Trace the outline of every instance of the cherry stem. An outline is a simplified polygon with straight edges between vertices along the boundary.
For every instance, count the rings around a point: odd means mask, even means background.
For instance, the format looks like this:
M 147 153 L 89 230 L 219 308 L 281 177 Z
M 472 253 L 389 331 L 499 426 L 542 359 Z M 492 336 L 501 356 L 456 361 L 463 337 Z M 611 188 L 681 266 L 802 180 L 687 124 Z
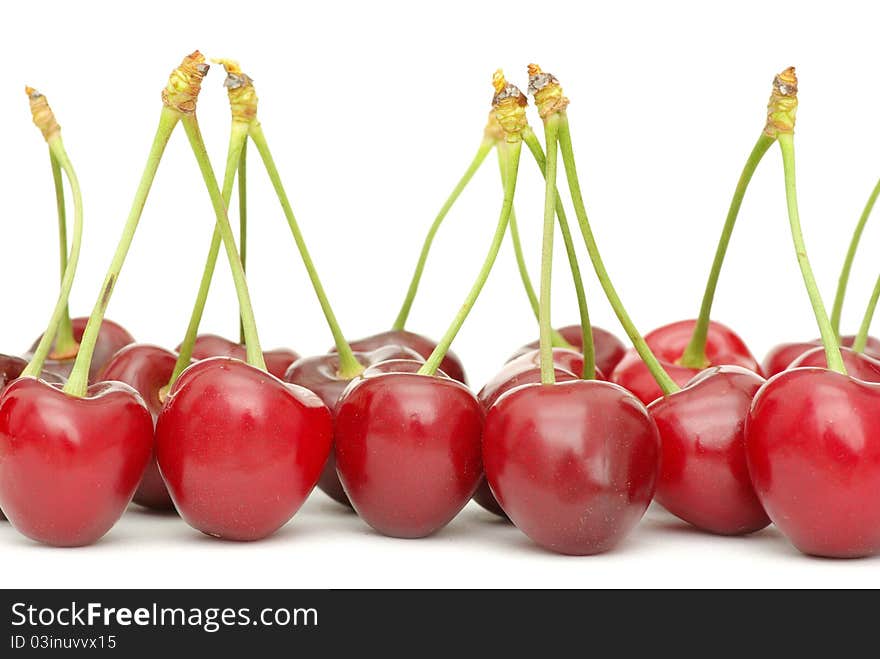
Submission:
M 195 113 L 189 113 L 182 118 L 182 122 L 209 194 L 216 218 L 216 227 L 219 231 L 225 248 L 232 273 L 238 299 L 241 319 L 244 329 L 247 358 L 247 364 L 264 371 L 266 367 L 260 344 L 250 297 L 245 275 L 226 210 L 226 204 L 217 183 L 216 177 L 210 162 Z M 231 168 L 234 172 L 237 163 Z
M 222 240 L 219 229 L 215 226 L 196 299 L 184 339 L 180 347 L 176 364 L 168 386 L 172 387 L 180 375 L 190 364 L 195 343 L 212 282 Z M 231 197 L 236 169 L 240 172 L 240 164 L 245 155 L 245 146 L 247 138 L 247 124 L 233 120 L 231 131 L 223 184 L 222 197 L 226 207 Z M 239 314 L 239 321 L 243 332 L 243 323 Z M 247 343 L 244 339 L 240 343 Z
M 556 213 L 568 260 L 578 305 L 583 347 L 581 351 L 583 355 L 582 379 L 594 379 L 596 366 L 595 361 L 595 349 L 589 312 L 580 268 L 566 213 L 557 188 L 556 197 Z M 527 128 L 523 133 L 524 140 L 543 175 L 546 169 L 546 160 L 544 152 L 537 137 L 531 129 Z
M 68 259 L 68 242 L 66 218 L 65 197 L 62 176 L 62 168 L 50 145 L 49 154 L 55 192 L 58 224 L 60 276 L 62 284 L 67 267 Z M 57 332 L 55 343 L 55 352 L 61 355 L 68 355 L 75 354 L 78 349 L 78 345 L 74 337 L 68 305 L 64 310 Z
M 339 376 L 346 379 L 354 378 L 364 370 L 363 366 L 356 358 L 341 330 L 314 265 L 294 214 L 259 122 L 253 121 L 250 126 L 249 134 L 259 152 L 286 218 L 295 242 L 330 330 L 333 336 L 339 359 Z
M 82 397 L 87 393 L 89 369 L 105 313 L 135 233 L 153 181 L 167 143 L 180 117 L 178 112 L 167 107 L 163 107 L 156 133 L 121 237 L 102 285 L 100 293 L 85 328 L 80 345 L 80 349 L 68 380 L 64 387 L 64 391 L 72 396 Z
M 610 279 L 600 254 L 588 220 L 575 164 L 567 114 L 561 111 L 560 115 L 559 138 L 560 149 L 566 173 L 569 189 L 582 235 L 595 272 L 606 296 L 625 332 L 665 396 L 681 389 L 661 365 L 635 326 L 620 299 Z
M 58 298 L 47 328 L 40 340 L 31 360 L 22 372 L 21 376 L 39 376 L 60 326 L 67 315 L 69 295 L 74 281 L 80 253 L 82 238 L 83 213 L 81 192 L 78 180 L 59 134 L 49 139 L 49 145 L 54 170 L 56 164 L 62 169 L 70 185 L 74 203 L 74 223 L 72 243 L 70 249 L 69 258 L 65 255 L 65 266 Z
M 558 142 L 558 114 L 552 114 L 545 121 L 546 156 L 545 161 L 545 192 L 541 265 L 539 318 L 539 335 L 541 384 L 555 384 L 555 368 L 553 360 L 551 306 L 552 272 L 553 248 L 557 191 L 556 186 Z
M 828 368 L 842 374 L 847 374 L 842 358 L 836 333 L 831 325 L 808 258 L 799 216 L 796 187 L 794 142 L 792 133 L 780 132 L 777 138 L 782 152 L 785 182 L 786 196 L 791 232 L 798 262 L 804 282 L 820 332 L 825 351 Z
M 514 208 L 512 207 L 509 222 L 509 229 L 518 271 L 523 285 L 524 290 L 536 320 L 539 318 L 539 301 L 529 275 L 524 256 Z M 552 333 L 553 346 L 571 349 L 574 348 L 555 328 Z M 503 187 L 505 174 L 504 168 L 505 160 L 504 151 L 505 143 L 499 143 L 497 150 L 499 167 L 501 171 L 501 180 Z
M 710 364 L 706 354 L 706 346 L 713 302 L 719 277 L 729 244 L 746 191 L 759 163 L 776 139 L 767 135 L 762 131 L 747 160 L 741 173 L 731 201 L 727 215 L 717 247 L 702 300 L 700 312 L 690 340 L 678 362 L 683 366 L 702 370 Z
M 880 181 L 879 179 L 868 199 L 853 233 L 839 277 L 838 284 L 832 308 L 831 323 L 836 335 L 840 336 L 840 325 L 842 310 L 854 259 L 864 230 L 880 192 Z
M 434 375 L 474 305 L 493 267 L 507 230 L 512 209 L 518 173 L 521 149 L 521 141 L 508 144 L 504 170 L 507 174 L 504 181 L 504 195 L 498 223 L 489 251 L 474 283 L 461 307 L 441 340 L 418 372 L 421 375 Z
M 880 298 L 880 277 L 878 277 L 859 329 L 852 346 L 852 350 L 858 353 L 862 353 L 865 349 L 870 328 L 877 305 Z
M 247 271 L 247 250 L 248 246 L 247 237 L 247 178 L 246 174 L 247 144 L 246 139 L 242 145 L 242 149 L 238 167 L 238 200 L 239 222 L 239 250 L 242 267 L 245 272 Z M 239 316 L 239 343 L 245 343 L 244 326 Z
M 449 211 L 462 193 L 495 145 L 496 140 L 491 138 L 484 138 L 478 150 L 462 176 L 442 206 L 430 227 L 422 246 L 420 254 L 405 297 L 399 312 L 392 326 L 392 330 L 403 330 L 408 319 L 434 238 Z

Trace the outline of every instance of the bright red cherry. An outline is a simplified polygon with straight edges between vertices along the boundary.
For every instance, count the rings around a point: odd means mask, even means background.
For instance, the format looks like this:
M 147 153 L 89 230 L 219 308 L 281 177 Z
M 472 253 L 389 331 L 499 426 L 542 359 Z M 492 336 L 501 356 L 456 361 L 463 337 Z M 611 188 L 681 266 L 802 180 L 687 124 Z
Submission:
M 661 435 L 661 466 L 655 498 L 670 512 L 700 529 L 719 534 L 734 535 L 750 533 L 766 527 L 770 522 L 753 488 L 747 467 L 744 428 L 753 397 L 765 381 L 755 373 L 739 367 L 722 366 L 705 370 L 679 391 L 658 399 L 647 407 Z
M 605 373 L 611 373 L 626 353 L 626 348 L 622 341 L 609 331 L 593 326 L 592 333 L 594 343 L 595 361 L 597 368 Z M 580 325 L 571 325 L 556 329 L 573 348 L 579 351 L 583 350 L 582 339 L 582 330 Z M 539 341 L 536 340 L 520 348 L 511 358 L 512 360 L 539 347 Z
M 139 484 L 150 456 L 153 435 L 150 414 L 140 397 L 133 389 L 121 383 L 101 383 L 90 386 L 86 397 L 78 398 L 64 393 L 59 387 L 34 378 L 21 378 L 8 386 L 0 395 L 0 506 L 17 530 L 33 540 L 56 546 L 80 546 L 93 543 L 103 536 L 121 516 Z
M 791 343 L 786 343 L 778 345 L 769 352 L 762 365 L 762 371 L 768 378 L 789 368 L 793 362 L 806 352 L 822 346 L 820 338 L 809 342 Z M 880 359 L 880 340 L 873 337 L 868 337 L 864 354 Z M 856 337 L 852 335 L 840 337 L 840 346 L 845 347 L 852 347 Z M 823 362 L 822 367 L 826 367 Z
M 642 403 L 623 388 L 606 382 L 579 380 L 549 385 L 535 384 L 518 387 L 497 400 L 487 415 L 483 439 L 483 458 L 486 477 L 497 500 L 515 525 L 539 545 L 560 553 L 579 555 L 594 554 L 610 549 L 632 530 L 645 513 L 654 493 L 659 463 L 659 436 L 655 425 Z
M 680 386 L 684 386 L 703 369 L 684 367 L 678 363 L 691 339 L 696 320 L 685 320 L 663 326 L 645 335 L 645 340 L 671 378 Z M 722 323 L 710 321 L 706 345 L 706 355 L 710 366 L 726 365 L 739 366 L 760 374 L 760 367 L 740 337 Z M 611 380 L 629 390 L 647 405 L 664 395 L 637 353 L 630 349 L 611 374 Z
M 850 348 L 841 348 L 841 354 L 847 373 L 850 377 L 870 382 L 880 383 L 880 360 L 874 358 L 865 353 L 856 353 Z M 826 354 L 823 347 L 815 347 L 803 353 L 789 365 L 788 369 L 807 367 L 827 368 Z
M 246 349 L 244 345 L 213 334 L 201 334 L 196 337 L 193 347 L 192 358 L 197 361 L 215 357 L 230 357 L 246 362 Z M 285 372 L 300 356 L 295 352 L 286 348 L 279 348 L 263 352 L 263 356 L 268 372 L 278 378 L 283 379 Z M 175 350 L 179 351 L 181 346 L 178 345 Z
M 105 319 L 101 325 L 89 372 L 89 382 L 94 383 L 98 381 L 98 374 L 103 367 L 113 356 L 117 351 L 135 341 L 131 334 L 120 325 L 110 320 Z M 43 369 L 56 373 L 65 377 L 69 376 L 75 360 L 75 356 L 68 359 L 46 359 Z M 78 317 L 71 320 L 74 339 L 80 343 L 89 317 Z M 25 357 L 29 358 L 37 348 L 41 336 L 33 344 Z
M 371 526 L 382 534 L 404 538 L 424 537 L 440 529 L 452 520 L 471 498 L 481 479 L 481 438 L 483 411 L 475 396 L 460 382 L 446 377 L 415 374 L 422 364 L 411 360 L 387 361 L 365 370 L 361 379 L 354 381 L 338 401 L 336 420 L 336 458 L 339 477 L 357 513 Z
M 880 385 L 864 382 L 826 369 L 798 368 L 774 376 L 756 394 L 746 426 L 746 445 L 749 471 L 758 496 L 772 521 L 801 552 L 829 557 L 857 557 L 876 554 L 880 547 Z
M 100 376 L 103 380 L 124 382 L 136 390 L 143 398 L 152 416 L 154 424 L 163 406 L 160 391 L 170 382 L 177 359 L 177 354 L 160 347 L 146 344 L 131 344 L 118 352 L 105 366 Z M 160 510 L 173 510 L 173 503 L 158 468 L 154 450 L 141 482 L 133 498 L 134 502 L 149 508 Z
M 177 510 L 187 523 L 206 534 L 232 540 L 256 540 L 270 535 L 292 518 L 316 484 L 330 451 L 333 432 L 331 413 L 315 394 L 301 387 L 285 383 L 267 373 L 235 359 L 219 357 L 199 361 L 183 372 L 169 393 L 156 424 L 156 453 L 159 466 Z
M 434 341 L 422 335 L 405 330 L 390 330 L 354 341 L 350 343 L 352 350 L 362 352 L 368 352 L 387 345 L 399 345 L 413 350 L 427 360 L 437 345 Z M 462 362 L 452 351 L 448 351 L 441 362 L 439 368 L 447 375 L 453 379 L 466 384 L 467 380 Z M 330 352 L 334 352 L 336 348 L 331 348 Z

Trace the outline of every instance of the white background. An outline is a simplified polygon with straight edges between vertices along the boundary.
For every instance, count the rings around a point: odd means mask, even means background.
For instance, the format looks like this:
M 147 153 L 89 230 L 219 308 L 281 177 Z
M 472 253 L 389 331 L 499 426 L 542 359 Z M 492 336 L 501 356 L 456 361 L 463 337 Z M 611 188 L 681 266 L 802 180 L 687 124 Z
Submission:
M 23 87 L 27 83 L 47 94 L 84 189 L 87 222 L 82 262 L 70 304 L 77 316 L 89 311 L 121 229 L 158 119 L 161 91 L 172 68 L 194 47 L 213 57 L 236 57 L 256 82 L 262 123 L 326 287 L 346 333 L 353 338 L 390 327 L 428 224 L 478 146 L 491 96 L 490 75 L 499 65 L 524 88 L 526 64 L 534 60 L 559 77 L 571 102 L 569 114 L 589 211 L 611 275 L 642 330 L 696 314 L 712 253 L 736 178 L 760 130 L 774 73 L 796 64 L 801 85 L 797 135 L 800 194 L 807 243 L 828 305 L 852 226 L 880 172 L 876 31 L 879 9 L 872 3 L 769 5 L 765 2 L 476 3 L 447 1 L 429 6 L 419 3 L 54 3 L 4 5 L 0 105 L 5 133 L 0 169 L 5 287 L 2 350 L 21 353 L 46 323 L 57 289 L 54 199 L 45 146 L 31 123 Z M 383 539 L 317 492 L 288 526 L 270 540 L 245 546 L 208 540 L 176 519 L 132 509 L 99 545 L 74 551 L 41 548 L 0 523 L 1 583 L 11 586 L 802 586 L 880 585 L 876 561 L 832 562 L 802 557 L 772 528 L 745 540 L 706 537 L 656 509 L 617 552 L 579 560 L 548 554 L 471 504 L 447 529 L 424 541 Z M 108 314 L 140 339 L 172 347 L 182 338 L 213 224 L 208 200 L 182 131 L 168 149 Z M 735 327 L 760 358 L 775 342 L 817 335 L 788 234 L 780 157 L 773 148 L 749 190 L 718 294 L 714 317 Z M 323 351 L 331 342 L 275 199 L 256 158 L 250 172 L 250 283 L 264 346 L 288 345 L 305 354 Z M 409 327 L 439 338 L 458 306 L 482 260 L 497 218 L 501 189 L 493 156 L 461 199 L 438 238 Z M 536 334 L 507 243 L 489 283 L 455 345 L 477 387 L 521 344 Z M 198 113 L 217 167 L 224 159 L 229 119 L 222 74 L 214 69 L 205 82 Z M 533 274 L 537 275 L 543 184 L 524 155 L 516 202 Z M 880 227 L 869 227 L 854 273 L 843 329 L 855 332 L 874 280 Z M 226 265 L 220 268 L 202 329 L 232 336 L 236 331 L 234 294 Z M 553 314 L 559 325 L 574 322 L 577 313 L 560 257 Z M 616 331 L 615 320 L 585 263 L 594 322 Z

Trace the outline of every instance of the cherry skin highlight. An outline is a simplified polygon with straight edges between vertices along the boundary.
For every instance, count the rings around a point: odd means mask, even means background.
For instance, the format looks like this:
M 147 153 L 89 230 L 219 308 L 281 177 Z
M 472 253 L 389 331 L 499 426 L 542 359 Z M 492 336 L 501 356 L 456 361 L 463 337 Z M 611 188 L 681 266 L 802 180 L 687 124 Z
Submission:
M 403 538 L 417 538 L 429 535 L 449 523 L 471 498 L 481 479 L 481 439 L 483 412 L 475 396 L 461 383 L 443 375 L 429 376 L 416 374 L 422 364 L 411 360 L 387 361 L 365 370 L 361 378 L 353 382 L 338 401 L 336 419 L 336 460 L 339 477 L 354 508 L 362 519 L 381 534 Z
M 304 387 L 317 395 L 331 411 L 335 415 L 337 403 L 341 395 L 352 379 L 340 376 L 338 353 L 330 353 L 323 355 L 300 358 L 289 367 L 283 379 L 287 382 Z M 355 359 L 366 368 L 384 361 L 399 359 L 413 359 L 422 363 L 421 355 L 412 350 L 401 346 L 389 345 L 367 352 L 354 352 Z M 318 482 L 318 488 L 336 501 L 347 506 L 351 505 L 339 479 L 336 469 L 335 454 L 331 451 Z
M 160 347 L 146 344 L 131 344 L 118 352 L 105 366 L 100 375 L 102 380 L 124 382 L 137 391 L 142 397 L 151 414 L 154 425 L 163 406 L 160 393 L 170 380 L 176 364 L 177 354 Z M 173 510 L 174 506 L 158 468 L 154 447 L 150 460 L 133 499 L 135 503 L 156 510 Z
M 657 426 L 661 439 L 661 466 L 655 498 L 670 512 L 701 530 L 724 535 L 737 535 L 751 533 L 766 527 L 770 522 L 753 488 L 747 467 L 744 429 L 753 398 L 765 380 L 753 372 L 739 367 L 722 366 L 705 370 L 688 383 L 683 389 L 653 402 L 648 409 Z
M 192 358 L 197 361 L 215 357 L 230 357 L 246 362 L 246 347 L 240 343 L 235 342 L 214 334 L 201 334 L 196 337 L 192 353 Z M 292 350 L 285 348 L 264 351 L 263 356 L 268 372 L 278 378 L 283 379 L 285 372 L 300 356 Z M 180 351 L 180 344 L 175 350 Z
M 360 352 L 368 352 L 384 346 L 393 345 L 402 346 L 414 350 L 426 361 L 438 344 L 425 336 L 405 330 L 390 330 L 354 341 L 350 343 L 352 350 Z M 462 362 L 452 351 L 448 351 L 441 362 L 439 368 L 452 379 L 467 384 L 466 376 Z M 331 348 L 330 352 L 335 352 L 335 348 Z
M 874 358 L 865 353 L 857 353 L 849 348 L 841 348 L 841 354 L 847 373 L 850 377 L 868 382 L 880 383 L 880 360 Z M 823 347 L 814 347 L 801 355 L 789 365 L 788 369 L 808 367 L 827 368 L 826 354 Z
M 690 340 L 696 320 L 685 320 L 663 326 L 645 335 L 644 339 L 670 377 L 680 386 L 684 386 L 703 369 L 681 366 L 679 362 Z M 710 366 L 728 365 L 737 366 L 761 374 L 760 367 L 740 337 L 722 323 L 710 321 L 706 346 L 706 355 Z M 647 405 L 663 395 L 662 391 L 635 350 L 630 349 L 611 374 L 611 380 L 629 390 Z
M 77 398 L 64 393 L 59 387 L 34 378 L 21 378 L 8 386 L 0 395 L 0 506 L 15 528 L 29 538 L 49 545 L 69 547 L 93 544 L 110 530 L 123 513 L 142 478 L 152 448 L 152 421 L 144 402 L 134 390 L 121 383 L 101 383 L 90 386 L 85 397 Z
M 655 425 L 642 403 L 623 388 L 607 382 L 579 380 L 548 385 L 535 384 L 518 387 L 498 399 L 487 414 L 483 442 L 483 455 L 485 474 L 494 495 L 513 523 L 536 543 L 555 552 L 574 555 L 587 555 L 607 551 L 619 543 L 642 518 L 653 496 L 659 465 L 659 436 Z
M 188 524 L 208 535 L 231 540 L 257 540 L 272 534 L 292 518 L 316 484 L 330 451 L 333 431 L 330 411 L 315 394 L 301 387 L 285 383 L 269 374 L 232 358 L 216 357 L 197 362 L 183 372 L 169 393 L 156 424 L 156 453 L 159 467 L 177 511 Z
M 806 352 L 811 351 L 817 347 L 821 347 L 822 343 L 819 338 L 809 342 L 791 343 L 786 343 L 778 345 L 769 352 L 762 365 L 762 371 L 768 378 L 791 367 L 792 363 Z M 869 336 L 863 353 L 874 358 L 880 359 L 880 340 Z M 840 347 L 851 348 L 856 338 L 853 334 L 840 337 Z
M 135 341 L 131 334 L 120 325 L 110 320 L 104 319 L 100 328 L 89 371 L 89 384 L 98 382 L 98 374 L 103 367 L 113 356 L 117 351 Z M 68 359 L 58 359 L 46 358 L 44 365 L 45 369 L 65 377 L 69 376 L 75 361 L 75 356 Z M 80 343 L 88 321 L 88 317 L 71 318 L 74 339 Z M 25 357 L 29 359 L 37 348 L 40 338 L 38 338 L 31 347 Z M 55 346 L 53 342 L 52 351 Z
M 798 368 L 774 376 L 759 390 L 753 402 L 746 428 L 746 445 L 749 470 L 756 491 L 770 518 L 795 547 L 805 554 L 841 558 L 874 555 L 880 550 L 880 438 L 880 385 L 864 382 L 826 369 Z
M 604 373 L 611 373 L 626 353 L 626 348 L 622 341 L 609 331 L 593 326 L 592 331 L 596 367 Z M 577 351 L 583 351 L 582 330 L 580 325 L 571 325 L 556 329 L 560 335 Z M 539 348 L 539 341 L 536 340 L 522 347 L 512 356 L 511 360 Z

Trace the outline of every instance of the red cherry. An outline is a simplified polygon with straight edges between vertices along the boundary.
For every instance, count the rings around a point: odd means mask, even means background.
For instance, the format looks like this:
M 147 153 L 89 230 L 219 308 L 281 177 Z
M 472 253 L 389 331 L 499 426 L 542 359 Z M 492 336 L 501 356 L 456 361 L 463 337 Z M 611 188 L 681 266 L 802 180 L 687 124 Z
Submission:
M 880 385 L 864 382 L 826 369 L 800 368 L 781 373 L 768 381 L 755 396 L 746 426 L 746 443 L 748 466 L 755 489 L 770 518 L 794 545 L 803 553 L 829 557 L 858 557 L 880 552 L 880 415 Z
M 352 380 L 339 376 L 339 360 L 336 352 L 323 355 L 300 358 L 289 367 L 283 379 L 287 382 L 304 387 L 319 396 L 335 416 L 336 406 L 340 396 Z M 354 352 L 355 359 L 366 368 L 384 361 L 398 359 L 413 359 L 422 362 L 421 356 L 411 349 L 399 346 L 390 345 L 368 352 Z M 351 505 L 336 472 L 335 452 L 331 451 L 318 482 L 318 487 L 337 502 L 347 506 Z
M 696 320 L 685 320 L 663 326 L 645 335 L 645 340 L 671 378 L 680 386 L 684 386 L 703 369 L 684 367 L 678 364 L 691 338 Z M 718 322 L 710 321 L 706 346 L 706 354 L 711 366 L 728 365 L 739 366 L 760 374 L 760 367 L 740 337 L 729 328 Z M 611 374 L 611 380 L 632 392 L 647 405 L 664 395 L 636 351 L 630 349 Z
M 405 330 L 389 330 L 349 343 L 353 351 L 368 352 L 387 345 L 397 345 L 412 349 L 424 359 L 427 360 L 437 345 L 434 341 L 424 336 Z M 440 369 L 451 378 L 466 384 L 467 380 L 462 362 L 452 351 L 448 351 L 440 364 Z M 335 348 L 331 348 L 330 352 L 335 352 Z
M 598 369 L 605 373 L 611 373 L 626 353 L 626 348 L 622 341 L 609 331 L 593 326 L 592 331 L 594 344 L 595 362 Z M 564 339 L 580 352 L 583 348 L 582 341 L 582 331 L 580 325 L 571 325 L 556 329 Z M 522 347 L 512 356 L 511 360 L 539 348 L 539 341 L 536 340 Z
M 78 398 L 64 393 L 59 387 L 33 378 L 22 378 L 9 385 L 0 396 L 0 506 L 16 529 L 34 540 L 56 546 L 80 546 L 96 542 L 116 523 L 132 498 L 149 459 L 153 435 L 150 415 L 141 398 L 133 389 L 121 383 L 101 383 L 90 386 L 86 397 Z
M 415 538 L 429 535 L 449 523 L 471 498 L 481 478 L 481 438 L 483 412 L 475 396 L 462 383 L 444 376 L 426 376 L 415 374 L 422 364 L 409 360 L 387 361 L 365 370 L 361 378 L 352 383 L 339 400 L 336 419 L 336 458 L 339 477 L 357 513 L 371 526 L 382 534 L 404 538 Z
M 97 341 L 89 371 L 89 383 L 98 382 L 99 372 L 118 350 L 136 341 L 131 334 L 120 325 L 110 320 L 104 319 L 100 328 Z M 44 364 L 44 369 L 66 377 L 70 375 L 76 357 L 62 360 L 47 358 Z M 88 317 L 78 317 L 71 320 L 74 338 L 78 342 L 82 341 L 82 336 L 88 321 Z M 34 343 L 24 357 L 29 359 L 37 347 L 41 336 Z
M 767 526 L 770 522 L 752 486 L 746 462 L 744 427 L 753 398 L 765 380 L 753 372 L 739 367 L 723 366 L 704 370 L 681 390 L 657 400 L 647 407 L 661 435 L 661 466 L 655 498 L 670 512 L 700 529 L 719 534 L 732 535 L 751 533 Z
M 841 354 L 847 373 L 850 377 L 870 382 L 880 383 L 880 361 L 864 353 L 856 353 L 850 348 L 841 348 Z M 803 353 L 789 365 L 788 369 L 807 367 L 827 368 L 826 354 L 823 347 L 815 347 Z
M 177 510 L 188 524 L 209 535 L 234 540 L 256 540 L 270 535 L 292 518 L 315 486 L 330 450 L 332 435 L 332 419 L 329 411 L 316 395 L 301 387 L 284 383 L 271 375 L 235 359 L 218 357 L 198 362 L 183 372 L 168 395 L 156 424 L 156 453 L 159 466 Z
M 192 353 L 192 358 L 197 361 L 215 357 L 230 357 L 246 362 L 246 349 L 244 345 L 213 334 L 201 334 L 196 337 Z M 300 356 L 295 352 L 286 348 L 280 348 L 264 351 L 263 356 L 268 372 L 278 378 L 283 379 L 285 372 Z M 180 350 L 181 346 L 177 345 L 176 351 Z
M 142 397 L 152 416 L 154 424 L 163 406 L 159 392 L 171 379 L 178 356 L 172 352 L 160 347 L 144 344 L 131 344 L 118 352 L 102 370 L 101 376 L 103 380 L 124 382 L 136 390 Z M 173 510 L 173 503 L 158 468 L 154 449 L 150 461 L 133 499 L 135 503 L 157 510 Z
M 806 352 L 822 346 L 821 339 L 815 339 L 811 342 L 786 343 L 778 345 L 769 352 L 762 365 L 762 371 L 768 378 L 787 369 L 795 360 Z M 864 353 L 875 358 L 880 358 L 880 340 L 873 337 L 868 337 Z M 856 337 L 852 335 L 840 337 L 840 346 L 845 347 L 852 347 Z M 822 367 L 826 367 L 823 362 Z
M 621 387 L 606 382 L 578 380 L 550 385 L 533 384 L 519 387 L 498 399 L 487 414 L 483 442 L 483 458 L 486 477 L 496 498 L 515 525 L 539 545 L 560 553 L 583 555 L 606 551 L 618 543 L 641 519 L 654 494 L 660 449 L 658 432 L 643 404 Z

